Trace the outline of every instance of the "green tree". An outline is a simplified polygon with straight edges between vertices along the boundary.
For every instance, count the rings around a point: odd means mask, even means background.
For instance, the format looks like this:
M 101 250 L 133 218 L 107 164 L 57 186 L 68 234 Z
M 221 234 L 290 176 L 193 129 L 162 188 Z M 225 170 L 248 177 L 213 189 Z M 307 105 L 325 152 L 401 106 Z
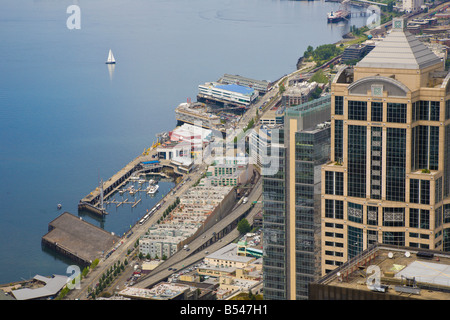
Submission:
M 310 57 L 312 54 L 314 50 L 312 46 L 310 44 L 307 48 L 307 49 L 304 53 L 304 57 L 305 59 Z
M 250 231 L 251 229 L 251 227 L 247 219 L 243 218 L 243 219 L 239 221 L 237 228 L 240 233 L 240 234 L 244 234 Z
M 320 69 L 310 78 L 309 82 L 311 82 L 324 83 L 324 84 L 328 83 L 329 80 L 322 69 Z

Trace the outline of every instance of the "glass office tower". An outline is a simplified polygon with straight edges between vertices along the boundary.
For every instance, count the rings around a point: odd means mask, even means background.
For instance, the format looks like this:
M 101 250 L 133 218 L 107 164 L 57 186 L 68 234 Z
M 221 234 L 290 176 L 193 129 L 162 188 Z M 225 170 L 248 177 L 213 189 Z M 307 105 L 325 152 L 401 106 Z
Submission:
M 321 166 L 329 160 L 330 152 L 330 96 L 326 96 L 299 106 L 289 108 L 286 112 L 284 123 L 284 129 L 280 131 L 280 140 L 278 144 L 278 169 L 276 173 L 262 175 L 263 181 L 263 246 L 264 250 L 263 263 L 264 287 L 264 299 L 273 300 L 289 300 L 308 299 L 308 284 L 320 277 L 320 218 Z

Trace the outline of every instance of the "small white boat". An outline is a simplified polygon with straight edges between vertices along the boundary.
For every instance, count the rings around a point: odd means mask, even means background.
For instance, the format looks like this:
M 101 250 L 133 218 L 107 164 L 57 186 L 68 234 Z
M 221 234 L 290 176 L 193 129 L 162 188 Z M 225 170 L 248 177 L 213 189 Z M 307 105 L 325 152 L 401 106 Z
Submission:
M 57 205 L 58 210 L 62 208 L 62 205 L 60 204 Z
M 140 184 L 142 184 L 147 180 L 143 179 L 139 179 L 138 182 Z
M 107 64 L 114 64 L 116 63 L 111 48 L 109 51 L 108 57 L 106 63 Z
M 130 180 L 134 181 L 138 181 L 140 178 L 141 177 L 137 176 L 134 175 L 130 177 Z
M 147 193 L 151 195 L 155 194 L 159 188 L 159 185 L 154 185 L 150 187 Z
M 133 185 L 131 186 L 127 189 L 130 194 L 133 195 L 137 192 L 134 187 Z

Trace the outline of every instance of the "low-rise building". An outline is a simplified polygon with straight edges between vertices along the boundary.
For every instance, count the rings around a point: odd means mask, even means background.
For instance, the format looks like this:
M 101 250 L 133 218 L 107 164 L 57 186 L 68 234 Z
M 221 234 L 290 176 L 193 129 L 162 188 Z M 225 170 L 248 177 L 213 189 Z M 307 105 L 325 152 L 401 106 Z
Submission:
M 212 266 L 225 267 L 244 268 L 257 259 L 255 257 L 251 257 L 243 256 L 238 254 L 238 244 L 232 243 L 206 256 L 204 260 L 206 264 Z
M 446 252 L 382 244 L 374 244 L 373 246 L 365 250 L 336 269 L 309 285 L 310 290 L 309 299 L 314 300 L 426 300 L 450 300 L 450 255 Z
M 253 88 L 259 92 L 260 94 L 264 94 L 268 91 L 269 83 L 270 85 L 269 81 L 261 80 L 257 80 L 236 75 L 224 74 L 224 76 L 219 79 L 219 82 L 225 84 L 236 84 L 248 87 Z
M 282 95 L 282 106 L 288 107 L 305 103 L 309 101 L 311 97 L 311 95 L 318 86 L 319 84 L 316 82 L 311 82 L 306 81 L 298 83 L 291 86 L 287 87 L 285 92 Z
M 210 129 L 221 129 L 221 124 L 220 117 L 214 114 L 209 113 L 205 104 L 198 102 L 193 103 L 191 102 L 187 102 L 185 103 L 181 103 L 175 110 L 176 119 L 180 122 L 185 123 L 189 123 L 195 125 L 199 125 L 205 128 Z
M 150 289 L 137 288 L 133 287 L 128 287 L 119 292 L 119 295 L 132 299 L 145 300 L 195 300 L 197 293 L 196 288 L 185 284 L 169 283 L 164 282 L 156 285 Z
M 252 88 L 240 85 L 234 84 L 222 84 L 214 82 L 209 82 L 198 86 L 199 90 L 198 98 L 203 99 L 216 101 L 220 103 L 226 103 L 233 104 L 239 106 L 249 106 L 259 95 L 258 91 Z

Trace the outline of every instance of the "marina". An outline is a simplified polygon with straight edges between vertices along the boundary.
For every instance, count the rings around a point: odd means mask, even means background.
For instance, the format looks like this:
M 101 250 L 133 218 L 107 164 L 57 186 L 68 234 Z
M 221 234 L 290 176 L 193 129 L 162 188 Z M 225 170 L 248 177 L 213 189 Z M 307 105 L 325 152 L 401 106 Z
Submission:
M 117 193 L 124 195 L 126 191 L 132 196 L 140 192 L 147 192 L 148 190 L 141 187 L 147 180 L 143 177 L 147 174 L 160 175 L 164 177 L 169 177 L 162 172 L 164 165 L 159 161 L 154 160 L 153 155 L 144 154 L 137 157 L 105 182 L 101 181 L 98 187 L 88 195 L 81 199 L 78 205 L 78 211 L 87 211 L 102 216 L 109 214 L 105 209 L 105 205 L 114 203 L 118 206 L 129 203 L 133 204 L 133 207 L 137 205 L 138 200 L 132 201 L 128 201 L 107 200 L 113 195 Z M 151 179 L 150 178 L 149 183 L 154 183 L 155 180 Z M 134 182 L 139 185 L 135 187 Z

